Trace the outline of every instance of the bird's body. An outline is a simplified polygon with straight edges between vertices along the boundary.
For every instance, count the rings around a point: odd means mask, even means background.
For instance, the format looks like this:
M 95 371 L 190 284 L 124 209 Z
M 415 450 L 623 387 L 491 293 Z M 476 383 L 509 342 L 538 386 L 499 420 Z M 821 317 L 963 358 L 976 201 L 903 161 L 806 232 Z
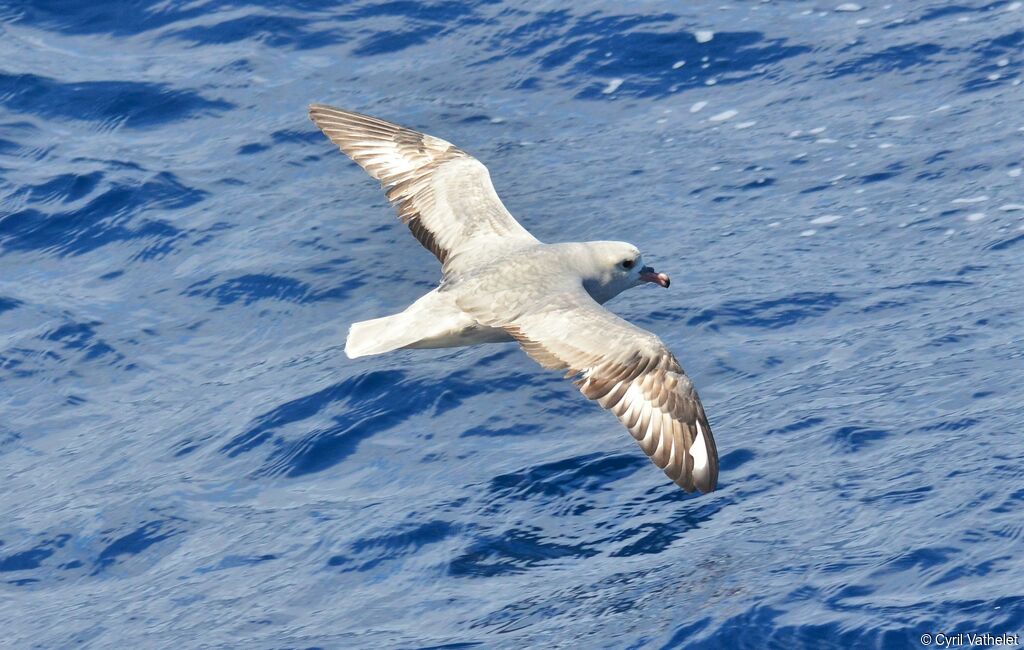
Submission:
M 350 359 L 402 348 L 441 348 L 467 346 L 485 343 L 511 342 L 515 340 L 506 330 L 481 324 L 473 315 L 462 308 L 459 304 L 477 294 L 488 296 L 496 310 L 525 312 L 552 296 L 560 279 L 567 279 L 565 290 L 571 290 L 574 277 L 584 278 L 583 288 L 599 305 L 607 302 L 627 286 L 592 272 L 594 255 L 602 250 L 617 260 L 635 250 L 630 245 L 619 242 L 588 242 L 547 244 L 535 242 L 490 259 L 469 262 L 462 271 L 447 276 L 438 288 L 426 294 L 398 315 L 353 324 L 346 345 L 346 352 Z
M 437 348 L 515 341 L 543 367 L 567 371 L 585 395 L 616 415 L 660 468 L 685 490 L 713 491 L 717 482 L 718 456 L 706 415 L 691 381 L 658 337 L 623 320 L 600 306 L 626 289 L 649 282 L 668 287 L 669 277 L 643 265 L 639 250 L 627 243 L 606 241 L 547 244 L 538 241 L 509 214 L 493 189 L 486 168 L 477 160 L 443 140 L 374 118 L 322 105 L 311 106 L 311 117 L 330 139 L 383 185 L 403 220 L 421 243 L 442 261 L 442 283 L 398 314 L 352 324 L 346 343 L 346 354 L 353 358 L 404 348 Z

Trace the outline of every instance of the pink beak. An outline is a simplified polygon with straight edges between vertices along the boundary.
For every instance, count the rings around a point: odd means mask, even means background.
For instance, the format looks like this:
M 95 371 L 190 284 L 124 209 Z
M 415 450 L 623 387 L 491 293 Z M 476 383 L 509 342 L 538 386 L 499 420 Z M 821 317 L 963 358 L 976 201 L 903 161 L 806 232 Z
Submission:
M 669 287 L 671 281 L 669 275 L 662 273 L 657 273 L 652 267 L 646 266 L 641 268 L 640 277 L 643 281 L 655 283 L 665 288 Z

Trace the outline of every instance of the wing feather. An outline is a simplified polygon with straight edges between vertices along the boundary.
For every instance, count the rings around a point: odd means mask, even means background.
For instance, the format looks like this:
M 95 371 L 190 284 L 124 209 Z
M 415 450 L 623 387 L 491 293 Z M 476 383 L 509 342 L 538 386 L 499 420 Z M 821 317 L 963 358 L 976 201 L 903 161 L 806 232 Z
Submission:
M 491 326 L 502 326 L 517 340 L 528 354 L 544 367 L 567 371 L 583 394 L 614 414 L 637 441 L 641 448 L 666 475 L 686 491 L 710 492 L 717 486 L 718 457 L 710 425 L 696 389 L 676 359 L 658 337 L 618 317 L 597 304 L 581 288 L 547 303 L 561 306 L 520 315 L 508 324 L 489 322 Z
M 505 208 L 493 187 L 486 167 L 476 159 L 447 141 L 376 118 L 320 104 L 312 104 L 310 108 L 310 118 L 342 151 L 382 184 L 389 200 L 396 206 L 400 220 L 407 225 L 414 236 L 443 263 L 446 272 L 457 267 L 459 258 L 471 257 L 482 249 L 529 245 L 539 243 Z

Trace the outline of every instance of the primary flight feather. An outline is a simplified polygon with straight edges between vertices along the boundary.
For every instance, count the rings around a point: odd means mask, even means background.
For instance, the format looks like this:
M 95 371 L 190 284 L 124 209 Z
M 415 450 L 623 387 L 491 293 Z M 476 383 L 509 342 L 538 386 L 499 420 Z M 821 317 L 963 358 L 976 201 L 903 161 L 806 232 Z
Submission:
M 717 486 L 718 455 L 710 426 L 694 385 L 662 340 L 600 306 L 628 288 L 651 282 L 668 288 L 669 277 L 643 265 L 639 249 L 625 242 L 541 243 L 519 224 L 500 201 L 484 164 L 446 141 L 380 119 L 316 103 L 309 108 L 312 120 L 336 145 L 380 183 L 415 237 L 443 263 L 441 284 L 399 314 L 352 324 L 344 350 L 351 359 L 398 349 L 454 347 L 489 342 L 516 341 L 540 366 L 565 371 L 585 396 L 612 412 L 627 428 L 653 462 L 684 490 L 710 492 Z

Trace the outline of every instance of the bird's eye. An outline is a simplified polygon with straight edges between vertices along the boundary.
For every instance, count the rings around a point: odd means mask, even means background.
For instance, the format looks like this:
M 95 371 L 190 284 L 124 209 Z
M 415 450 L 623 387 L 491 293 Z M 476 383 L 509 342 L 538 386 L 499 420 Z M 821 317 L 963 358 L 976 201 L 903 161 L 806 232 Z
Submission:
M 635 265 L 635 260 L 625 260 L 621 262 L 621 264 L 622 268 L 627 269 L 632 269 Z

